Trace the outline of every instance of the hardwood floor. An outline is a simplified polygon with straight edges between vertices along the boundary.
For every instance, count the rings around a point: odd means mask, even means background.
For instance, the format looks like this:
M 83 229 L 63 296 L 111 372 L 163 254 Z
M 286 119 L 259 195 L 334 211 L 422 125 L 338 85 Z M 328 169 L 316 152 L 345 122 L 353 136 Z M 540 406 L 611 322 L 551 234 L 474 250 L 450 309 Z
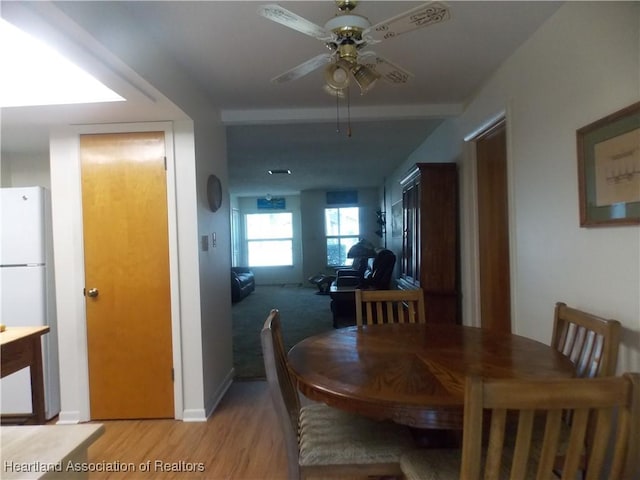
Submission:
M 238 382 L 233 384 L 216 410 L 206 423 L 188 423 L 172 420 L 111 421 L 104 423 L 107 431 L 89 448 L 88 461 L 90 465 L 120 468 L 121 472 L 90 472 L 90 480 L 116 479 L 209 480 L 274 480 L 287 478 L 286 458 L 281 431 L 269 396 L 266 381 Z

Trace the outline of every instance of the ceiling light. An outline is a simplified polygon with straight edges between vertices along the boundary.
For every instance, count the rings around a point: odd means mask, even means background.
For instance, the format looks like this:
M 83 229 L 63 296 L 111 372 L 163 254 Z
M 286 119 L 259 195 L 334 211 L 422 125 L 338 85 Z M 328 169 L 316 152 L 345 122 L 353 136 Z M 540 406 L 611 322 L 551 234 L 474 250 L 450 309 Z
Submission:
M 272 175 L 277 174 L 285 174 L 289 175 L 292 173 L 291 170 L 287 169 L 270 169 L 269 171 L 268 169 L 268 174 Z
M 380 77 L 380 75 L 374 70 L 364 65 L 357 65 L 352 69 L 352 73 L 355 81 L 361 89 L 361 94 L 364 95 L 370 89 L 371 89 Z
M 349 63 L 343 60 L 338 60 L 337 62 L 329 65 L 325 68 L 325 80 L 330 87 L 336 90 L 341 90 L 347 87 L 349 83 L 349 74 L 351 66 Z
M 0 77 L 0 107 L 87 103 L 121 101 L 126 100 L 43 43 L 30 36 L 4 20 L 0 18 L 0 63 L 2 70 Z

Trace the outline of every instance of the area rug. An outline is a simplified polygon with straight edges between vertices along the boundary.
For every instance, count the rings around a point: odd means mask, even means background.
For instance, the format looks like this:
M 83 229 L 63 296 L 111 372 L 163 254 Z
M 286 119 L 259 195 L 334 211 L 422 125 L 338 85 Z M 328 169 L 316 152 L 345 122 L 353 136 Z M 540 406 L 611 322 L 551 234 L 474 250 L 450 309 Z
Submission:
M 332 316 L 330 308 L 331 297 L 327 295 L 317 295 L 317 287 L 297 285 L 257 286 L 254 292 L 232 306 L 234 364 L 236 379 L 251 379 L 264 378 L 265 374 L 260 339 L 260 332 L 271 308 L 280 310 L 284 344 L 287 350 L 304 338 L 332 329 Z

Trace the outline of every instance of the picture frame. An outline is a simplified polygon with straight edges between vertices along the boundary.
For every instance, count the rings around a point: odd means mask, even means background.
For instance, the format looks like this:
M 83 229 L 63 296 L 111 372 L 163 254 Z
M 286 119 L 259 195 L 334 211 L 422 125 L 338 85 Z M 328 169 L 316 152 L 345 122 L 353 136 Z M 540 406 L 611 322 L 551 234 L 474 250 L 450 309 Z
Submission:
M 598 120 L 577 130 L 577 147 L 580 226 L 585 227 L 632 225 L 640 225 L 640 101 Z

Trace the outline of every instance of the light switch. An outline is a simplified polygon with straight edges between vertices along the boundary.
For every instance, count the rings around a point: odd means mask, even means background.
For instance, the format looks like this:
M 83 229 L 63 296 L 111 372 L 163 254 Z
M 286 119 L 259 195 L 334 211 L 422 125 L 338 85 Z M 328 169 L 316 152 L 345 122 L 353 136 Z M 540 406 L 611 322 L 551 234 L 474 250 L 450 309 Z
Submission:
M 209 236 L 205 235 L 201 237 L 201 247 L 202 251 L 208 251 L 208 246 L 209 248 L 208 241 L 208 237 Z

